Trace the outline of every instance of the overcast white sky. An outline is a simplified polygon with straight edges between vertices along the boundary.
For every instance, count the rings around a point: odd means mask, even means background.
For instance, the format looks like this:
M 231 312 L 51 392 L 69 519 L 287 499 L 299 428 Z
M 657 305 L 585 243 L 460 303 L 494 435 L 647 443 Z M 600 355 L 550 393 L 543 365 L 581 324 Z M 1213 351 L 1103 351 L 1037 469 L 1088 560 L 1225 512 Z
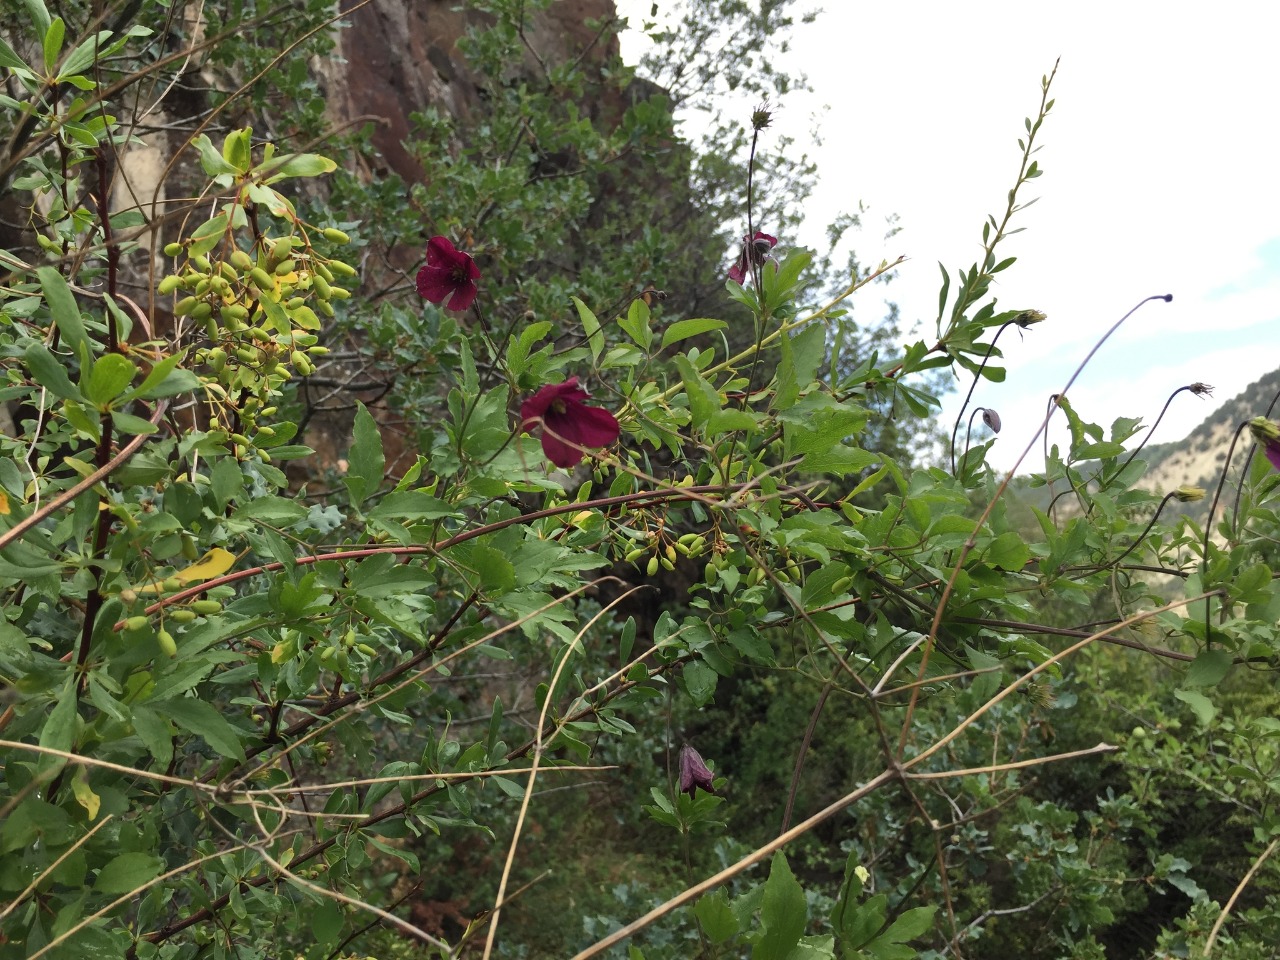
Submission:
M 863 292 L 857 314 L 869 320 L 883 311 L 879 300 L 896 299 L 905 321 L 923 320 L 923 337 L 934 331 L 941 260 L 953 275 L 978 259 L 985 215 L 1001 215 L 1020 160 L 1016 143 L 1040 99 L 1039 79 L 1062 57 L 1052 91 L 1056 103 L 1039 136 L 1042 177 L 1028 185 L 1025 198 L 1042 198 L 1014 221 L 1026 231 L 1009 239 L 1002 254 L 1019 258 L 998 284 L 1000 308 L 1039 308 L 1050 318 L 1020 341 L 1012 329 L 1001 338 L 1010 377 L 1002 384 L 980 384 L 973 402 L 998 409 L 1005 426 L 991 460 L 1009 468 L 1039 425 L 1048 395 L 1057 392 L 1104 330 L 1145 295 L 1172 293 L 1173 303 L 1149 303 L 1109 341 L 1069 394 L 1083 417 L 1108 426 L 1116 416 L 1142 416 L 1149 425 L 1173 389 L 1196 380 L 1216 386 L 1214 399 L 1179 396 L 1154 440 L 1182 438 L 1219 404 L 1280 364 L 1280 129 L 1275 46 L 1280 15 L 1263 3 L 1223 2 L 1211 6 L 1119 0 L 1041 5 L 990 0 L 900 3 L 829 0 L 815 24 L 797 27 L 782 67 L 807 74 L 814 91 L 775 101 L 776 125 L 817 159 L 820 179 L 799 243 L 816 247 L 832 214 L 867 203 L 871 209 L 856 247 L 864 264 L 904 254 L 910 258 L 892 284 Z M 619 11 L 638 24 L 653 0 L 618 0 Z M 898 213 L 902 232 L 884 244 L 882 216 Z M 640 43 L 624 34 L 623 55 L 634 62 Z M 951 397 L 944 418 L 949 428 L 959 397 Z M 1035 450 L 1023 470 L 1043 463 Z M 809 134 L 817 117 L 821 145 Z M 1258 397 L 1259 414 L 1272 398 Z

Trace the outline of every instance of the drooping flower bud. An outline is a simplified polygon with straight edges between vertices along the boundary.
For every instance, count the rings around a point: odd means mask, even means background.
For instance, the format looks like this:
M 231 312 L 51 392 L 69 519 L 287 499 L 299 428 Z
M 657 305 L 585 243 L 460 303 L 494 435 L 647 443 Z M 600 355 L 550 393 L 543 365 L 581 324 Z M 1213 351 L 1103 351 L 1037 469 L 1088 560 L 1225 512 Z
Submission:
M 1186 503 L 1201 501 L 1206 495 L 1204 488 L 1198 486 L 1187 484 L 1183 484 L 1174 491 L 1174 496 L 1178 501 Z
M 1263 447 L 1264 454 L 1273 467 L 1280 471 L 1280 426 L 1265 417 L 1254 417 L 1249 423 L 1250 430 L 1256 442 Z
M 681 749 L 679 755 L 679 765 L 680 769 L 679 788 L 680 792 L 686 793 L 693 798 L 698 787 L 710 793 L 714 793 L 712 772 L 706 765 L 703 759 L 696 749 L 686 743 Z
M 1265 417 L 1254 417 L 1249 423 L 1250 430 L 1255 440 L 1259 443 L 1263 443 L 1280 439 L 1280 426 Z
M 985 425 L 994 433 L 999 433 L 1001 429 L 1002 424 L 1000 416 L 995 410 L 988 408 L 982 408 L 982 418 Z

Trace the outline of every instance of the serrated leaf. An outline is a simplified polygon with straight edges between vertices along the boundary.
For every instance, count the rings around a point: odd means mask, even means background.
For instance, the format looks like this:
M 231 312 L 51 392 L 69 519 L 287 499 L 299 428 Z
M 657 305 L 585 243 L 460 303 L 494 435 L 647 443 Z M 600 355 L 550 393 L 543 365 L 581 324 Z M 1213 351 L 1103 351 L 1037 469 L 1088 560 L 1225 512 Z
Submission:
M 358 403 L 353 432 L 354 440 L 348 455 L 348 471 L 344 481 L 353 505 L 357 505 L 376 492 L 381 484 L 385 467 L 385 460 L 380 433 L 376 422 L 362 403 Z
M 700 898 L 694 908 L 694 912 L 701 924 L 703 931 L 713 943 L 723 943 L 739 932 L 737 919 L 729 904 L 724 890 L 717 890 Z
M 752 960 L 785 960 L 803 935 L 807 919 L 807 905 L 803 889 L 793 874 L 782 851 L 778 851 L 774 855 L 762 898 L 760 918 L 764 931 L 752 950 Z

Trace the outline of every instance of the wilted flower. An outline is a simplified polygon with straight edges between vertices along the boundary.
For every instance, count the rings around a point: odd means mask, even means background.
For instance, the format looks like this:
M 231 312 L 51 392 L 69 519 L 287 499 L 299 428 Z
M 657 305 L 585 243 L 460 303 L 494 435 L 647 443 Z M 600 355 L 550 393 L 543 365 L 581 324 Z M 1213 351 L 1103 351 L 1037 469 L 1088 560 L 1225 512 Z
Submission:
M 992 409 L 988 408 L 982 408 L 982 418 L 985 425 L 994 433 L 999 433 L 1001 429 L 1001 419 L 998 413 Z
M 544 386 L 521 404 L 521 416 L 525 429 L 538 422 L 543 426 L 541 444 L 546 457 L 559 468 L 571 468 L 582 459 L 584 447 L 596 448 L 609 446 L 619 437 L 620 429 L 617 420 L 607 410 L 583 404 L 590 396 L 579 384 L 576 375 L 559 384 Z
M 1214 388 L 1210 385 L 1205 384 L 1201 382 L 1196 382 L 1189 385 L 1188 388 L 1194 395 L 1201 396 L 1211 396 L 1213 392 Z
M 1026 329 L 1045 320 L 1046 316 L 1043 312 L 1036 310 L 1024 310 L 1015 317 L 1013 322 L 1021 328 Z
M 681 749 L 679 755 L 680 778 L 679 791 L 694 796 L 696 788 L 700 788 L 710 793 L 714 793 L 712 772 L 706 765 L 703 759 L 696 749 L 686 743 Z
M 767 102 L 763 102 L 755 108 L 752 114 L 751 121 L 753 130 L 759 131 L 769 126 L 771 122 L 771 112 L 768 108 Z
M 1186 503 L 1200 501 L 1205 497 L 1206 493 L 1203 487 L 1187 484 L 1183 484 L 1174 491 L 1174 496 L 1178 501 Z
M 417 290 L 422 297 L 435 304 L 444 304 L 446 309 L 457 312 L 463 312 L 469 309 L 478 294 L 477 282 L 481 275 L 472 257 L 456 249 L 450 240 L 442 236 L 436 236 L 428 240 L 425 265 L 419 270 L 416 280 Z
M 745 282 L 749 268 L 763 264 L 768 256 L 769 252 L 778 242 L 777 238 L 757 230 L 752 238 L 744 237 L 738 260 L 728 273 L 729 278 L 741 285 Z
M 1264 453 L 1273 467 L 1280 471 L 1280 426 L 1264 417 L 1254 417 L 1249 423 L 1250 430 L 1256 442 L 1263 447 Z

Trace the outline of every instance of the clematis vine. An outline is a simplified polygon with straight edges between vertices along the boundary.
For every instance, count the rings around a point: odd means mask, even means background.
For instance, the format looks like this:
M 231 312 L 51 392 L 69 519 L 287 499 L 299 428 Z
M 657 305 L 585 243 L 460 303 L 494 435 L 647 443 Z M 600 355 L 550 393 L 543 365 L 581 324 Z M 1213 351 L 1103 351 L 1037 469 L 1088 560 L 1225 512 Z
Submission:
M 591 397 L 579 384 L 576 376 L 558 384 L 544 386 L 521 404 L 522 429 L 541 424 L 541 444 L 545 455 L 555 466 L 566 469 L 573 467 L 582 459 L 584 448 L 600 448 L 609 446 L 619 437 L 620 429 L 617 420 L 609 411 L 583 403 Z
M 422 297 L 434 304 L 444 304 L 445 309 L 456 312 L 464 312 L 470 308 L 478 294 L 477 280 L 482 276 L 471 255 L 457 250 L 449 239 L 438 235 L 428 241 L 426 253 L 426 263 L 418 272 L 416 280 L 417 290 Z
M 738 260 L 728 273 L 728 277 L 740 285 L 744 284 L 748 273 L 751 267 L 762 265 L 769 258 L 769 253 L 776 245 L 778 241 L 776 237 L 764 233 L 757 230 L 752 238 L 744 236 Z
M 696 789 L 700 788 L 710 793 L 714 793 L 712 772 L 706 765 L 703 759 L 696 749 L 686 743 L 681 749 L 679 755 L 679 765 L 680 771 L 679 788 L 680 792 L 687 793 L 690 797 L 694 796 Z

